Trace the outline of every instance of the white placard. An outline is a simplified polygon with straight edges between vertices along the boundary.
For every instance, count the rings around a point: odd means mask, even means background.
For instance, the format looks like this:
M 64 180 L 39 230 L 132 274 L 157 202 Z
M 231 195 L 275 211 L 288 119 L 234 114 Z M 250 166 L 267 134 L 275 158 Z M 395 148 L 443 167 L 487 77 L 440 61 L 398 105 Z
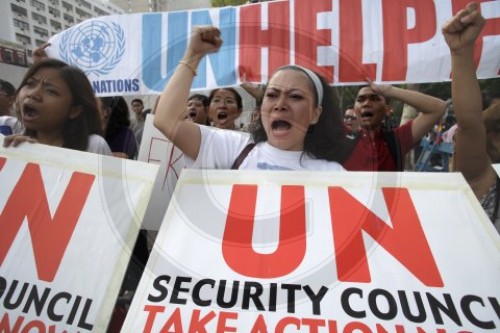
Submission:
M 179 180 L 154 248 L 124 325 L 124 332 L 320 332 L 493 332 L 500 328 L 498 309 L 500 294 L 500 238 L 460 173 L 372 173 L 214 171 L 185 169 Z
M 150 164 L 38 144 L 25 143 L 15 148 L 2 148 L 4 136 L 0 137 L 0 332 L 105 332 L 111 315 L 151 192 L 158 167 Z

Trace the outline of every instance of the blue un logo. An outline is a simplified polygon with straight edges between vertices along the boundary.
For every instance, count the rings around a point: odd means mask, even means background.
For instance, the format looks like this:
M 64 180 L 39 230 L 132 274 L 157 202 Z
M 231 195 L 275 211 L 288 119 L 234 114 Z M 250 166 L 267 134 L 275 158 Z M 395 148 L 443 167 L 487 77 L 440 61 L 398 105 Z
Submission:
M 125 40 L 124 33 L 120 26 L 114 22 L 109 23 L 94 20 L 86 24 L 82 24 L 64 33 L 59 47 L 59 51 L 61 58 L 70 64 L 78 67 L 84 71 L 87 75 L 94 74 L 98 76 L 106 74 L 115 68 L 122 58 L 125 51 Z

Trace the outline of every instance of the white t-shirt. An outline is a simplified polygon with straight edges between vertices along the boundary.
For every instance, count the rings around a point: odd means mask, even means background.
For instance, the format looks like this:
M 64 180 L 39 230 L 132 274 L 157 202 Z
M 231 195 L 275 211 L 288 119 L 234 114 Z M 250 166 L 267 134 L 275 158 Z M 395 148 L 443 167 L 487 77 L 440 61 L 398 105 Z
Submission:
M 200 125 L 201 137 L 201 142 L 200 151 L 195 162 L 187 157 L 186 165 L 192 168 L 207 169 L 230 169 L 235 161 L 242 151 L 252 140 L 249 134 L 244 132 L 218 129 Z M 315 159 L 306 154 L 301 151 L 287 151 L 276 148 L 270 145 L 266 142 L 260 142 L 252 149 L 240 165 L 239 169 L 262 170 L 297 170 L 346 171 L 339 163 L 320 159 Z
M 89 139 L 88 146 L 86 151 L 89 152 L 104 155 L 112 156 L 112 153 L 110 148 L 104 138 L 96 134 L 90 134 Z

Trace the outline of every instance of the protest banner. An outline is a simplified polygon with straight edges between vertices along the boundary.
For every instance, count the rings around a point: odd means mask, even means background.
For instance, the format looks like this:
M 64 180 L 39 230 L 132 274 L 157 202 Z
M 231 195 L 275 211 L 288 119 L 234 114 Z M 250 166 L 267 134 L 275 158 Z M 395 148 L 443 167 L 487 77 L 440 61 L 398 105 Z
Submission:
M 500 238 L 460 173 L 369 173 L 216 171 L 183 169 L 146 269 L 124 324 L 125 332 L 298 332 L 333 333 L 408 332 L 445 333 L 498 331 L 500 323 L 498 282 L 500 278 Z
M 158 231 L 163 219 L 176 185 L 177 181 L 182 170 L 185 166 L 183 153 L 168 140 L 153 124 L 154 115 L 147 115 L 144 125 L 143 135 L 138 156 L 138 160 L 159 165 L 159 169 L 154 184 L 150 201 L 149 201 L 142 226 L 143 229 Z
M 24 144 L 15 148 L 3 148 L 3 136 L 0 136 L 0 220 L 0 332 L 105 332 L 112 312 L 149 198 L 158 167 L 151 164 L 36 144 Z
M 266 2 L 241 6 L 183 11 L 118 15 L 87 20 L 50 38 L 49 56 L 59 58 L 84 70 L 89 77 L 97 94 L 101 96 L 155 94 L 162 91 L 182 57 L 193 25 L 215 25 L 220 27 L 224 43 L 219 51 L 203 59 L 198 68 L 198 74 L 193 83 L 193 90 L 204 90 L 220 86 L 239 86 L 243 74 L 250 82 L 266 82 L 271 73 L 280 66 L 294 64 L 305 66 L 323 75 L 331 84 L 348 85 L 364 83 L 367 77 L 379 82 L 393 83 L 410 82 L 432 82 L 449 80 L 451 67 L 449 50 L 441 34 L 441 25 L 468 4 L 469 0 L 418 0 L 407 1 L 393 0 L 373 1 L 351 0 L 291 0 Z M 486 25 L 478 39 L 475 51 L 478 78 L 496 78 L 500 73 L 500 0 L 480 0 L 480 9 L 486 20 Z

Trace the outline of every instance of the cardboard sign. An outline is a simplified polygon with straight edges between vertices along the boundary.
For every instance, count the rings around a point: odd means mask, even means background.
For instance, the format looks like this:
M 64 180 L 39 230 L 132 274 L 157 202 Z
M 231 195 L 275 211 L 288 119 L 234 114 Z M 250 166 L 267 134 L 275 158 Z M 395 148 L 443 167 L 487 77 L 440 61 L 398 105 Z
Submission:
M 185 166 L 183 153 L 168 140 L 153 124 L 154 115 L 147 115 L 144 125 L 143 135 L 138 157 L 138 160 L 159 165 L 159 170 L 156 177 L 150 201 L 148 205 L 142 226 L 142 228 L 150 230 L 158 231 L 174 191 L 177 181 L 182 170 Z
M 220 28 L 224 42 L 219 51 L 201 59 L 193 85 L 193 90 L 205 90 L 217 87 L 240 85 L 243 74 L 251 82 L 265 82 L 276 69 L 284 65 L 293 64 L 304 66 L 321 74 L 332 84 L 341 85 L 364 84 L 367 77 L 379 82 L 395 83 L 410 82 L 438 82 L 450 79 L 451 63 L 449 50 L 441 33 L 442 24 L 466 6 L 469 0 L 430 0 L 408 1 L 393 0 L 375 1 L 343 0 L 291 0 L 265 2 L 243 6 L 154 13 L 126 14 L 89 19 L 50 38 L 49 56 L 59 58 L 84 70 L 93 84 L 96 94 L 103 96 L 155 94 L 161 92 L 177 67 L 185 51 L 193 26 L 214 25 Z M 486 23 L 476 45 L 477 74 L 479 78 L 498 77 L 500 69 L 500 1 L 479 1 Z
M 23 144 L 17 148 L 0 148 L 0 328 L 2 332 L 106 332 L 109 320 L 149 198 L 158 167 L 150 164 L 37 144 Z M 0 147 L 4 137 L 0 136 Z
M 151 256 L 124 325 L 124 332 L 311 332 L 326 333 L 349 332 L 491 332 L 500 330 L 499 304 L 500 294 L 500 238 L 460 174 L 289 172 L 216 171 L 184 169 L 181 175 Z

